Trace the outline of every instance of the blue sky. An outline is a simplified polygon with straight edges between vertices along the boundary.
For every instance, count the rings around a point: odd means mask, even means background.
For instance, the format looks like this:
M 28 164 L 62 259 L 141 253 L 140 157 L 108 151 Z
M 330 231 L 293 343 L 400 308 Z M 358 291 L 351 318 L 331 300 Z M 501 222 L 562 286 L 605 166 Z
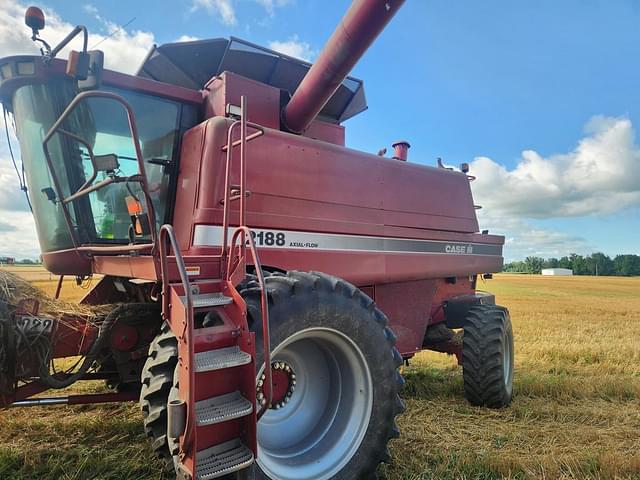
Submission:
M 433 165 L 439 155 L 448 164 L 470 163 L 478 180 L 473 186 L 483 227 L 507 235 L 506 258 L 513 259 L 528 255 L 561 256 L 573 252 L 640 253 L 640 148 L 633 128 L 640 124 L 640 66 L 636 60 L 640 49 L 640 3 L 629 0 L 497 1 L 408 0 L 352 74 L 365 80 L 369 110 L 346 123 L 348 146 L 373 152 L 399 138 L 411 141 L 410 161 Z M 236 36 L 313 60 L 350 4 L 349 0 L 209 0 L 76 2 L 49 0 L 43 4 L 51 18 L 49 30 L 42 31 L 45 38 L 61 36 L 68 24 L 85 23 L 93 35 L 90 45 L 112 32 L 116 33 L 100 45 L 115 68 L 131 71 L 151 43 L 165 43 L 188 37 L 203 38 Z M 8 0 L 0 0 L 0 55 L 33 48 L 9 30 L 23 6 Z M 134 18 L 123 31 L 117 28 Z

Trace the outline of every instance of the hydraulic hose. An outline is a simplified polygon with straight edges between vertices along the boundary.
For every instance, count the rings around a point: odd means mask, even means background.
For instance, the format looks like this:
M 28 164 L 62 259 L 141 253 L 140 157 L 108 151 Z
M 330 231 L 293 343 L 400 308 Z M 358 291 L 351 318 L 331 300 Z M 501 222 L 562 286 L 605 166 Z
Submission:
M 131 308 L 131 305 L 120 305 L 112 310 L 107 316 L 101 325 L 97 336 L 78 371 L 71 375 L 61 378 L 56 375 L 51 375 L 49 368 L 50 362 L 49 358 L 43 358 L 40 369 L 40 382 L 46 386 L 53 389 L 61 389 L 66 388 L 82 378 L 87 372 L 98 356 L 104 345 L 110 331 L 119 318 L 121 313 Z

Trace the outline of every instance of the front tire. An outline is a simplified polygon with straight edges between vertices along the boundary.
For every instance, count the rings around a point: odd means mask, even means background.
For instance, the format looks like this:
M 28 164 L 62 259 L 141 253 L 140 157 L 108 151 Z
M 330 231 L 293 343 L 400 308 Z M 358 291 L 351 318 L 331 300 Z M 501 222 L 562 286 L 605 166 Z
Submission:
M 167 405 L 169 396 L 174 384 L 174 375 L 178 360 L 178 342 L 166 321 L 162 326 L 161 330 L 151 344 L 148 357 L 143 368 L 141 380 L 142 384 L 140 394 L 140 406 L 143 416 L 144 430 L 152 440 L 152 448 L 157 457 L 163 462 L 165 470 L 170 471 L 174 470 L 174 462 L 169 438 L 167 434 Z
M 390 461 L 387 441 L 400 435 L 394 417 L 405 409 L 398 395 L 404 381 L 397 370 L 403 360 L 395 347 L 395 337 L 389 328 L 387 319 L 370 298 L 352 285 L 340 279 L 319 273 L 290 272 L 266 277 L 269 306 L 272 352 L 272 362 L 285 364 L 295 372 L 296 390 L 281 408 L 268 410 L 258 425 L 258 465 L 255 478 L 277 480 L 376 479 L 376 470 L 380 462 Z M 262 373 L 263 358 L 260 307 L 260 291 L 255 282 L 249 282 L 242 292 L 256 333 L 258 376 Z
M 513 370 L 514 360 L 513 333 L 509 313 L 506 308 L 493 305 L 479 305 L 470 309 L 465 323 L 463 339 L 463 375 L 465 396 L 472 405 L 494 408 L 505 407 L 511 403 L 513 392 Z

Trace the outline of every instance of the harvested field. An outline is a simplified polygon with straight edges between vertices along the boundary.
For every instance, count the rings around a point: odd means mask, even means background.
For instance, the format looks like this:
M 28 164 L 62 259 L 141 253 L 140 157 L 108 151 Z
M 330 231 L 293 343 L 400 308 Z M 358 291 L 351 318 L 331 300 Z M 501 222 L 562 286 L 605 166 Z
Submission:
M 404 396 L 408 409 L 399 421 L 403 437 L 391 443 L 395 464 L 381 469 L 388 480 L 465 479 L 579 479 L 640 478 L 640 278 L 546 277 L 499 275 L 483 287 L 496 293 L 500 302 L 511 310 L 516 340 L 515 398 L 512 407 L 496 411 L 470 407 L 462 397 L 461 373 L 451 357 L 428 352 L 418 355 L 405 371 L 407 382 Z M 150 455 L 136 405 L 112 405 L 95 407 L 62 407 L 15 410 L 0 412 L 0 479 L 161 479 L 159 464 Z M 70 283 L 63 290 L 67 299 L 78 299 L 85 293 Z M 100 384 L 84 385 L 82 391 L 95 391 Z M 53 292 L 56 282 L 38 284 Z

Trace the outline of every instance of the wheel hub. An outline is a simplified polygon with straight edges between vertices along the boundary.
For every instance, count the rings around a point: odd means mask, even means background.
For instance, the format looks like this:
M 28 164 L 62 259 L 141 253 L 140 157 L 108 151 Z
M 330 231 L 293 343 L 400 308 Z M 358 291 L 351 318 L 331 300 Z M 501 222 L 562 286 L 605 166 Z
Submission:
M 282 361 L 272 362 L 272 401 L 269 408 L 276 410 L 284 407 L 290 400 L 295 390 L 297 381 L 295 373 L 293 369 L 288 363 Z M 263 373 L 257 383 L 257 398 L 261 405 L 265 405 L 267 400 L 264 391 L 264 383 L 266 380 L 266 375 Z

